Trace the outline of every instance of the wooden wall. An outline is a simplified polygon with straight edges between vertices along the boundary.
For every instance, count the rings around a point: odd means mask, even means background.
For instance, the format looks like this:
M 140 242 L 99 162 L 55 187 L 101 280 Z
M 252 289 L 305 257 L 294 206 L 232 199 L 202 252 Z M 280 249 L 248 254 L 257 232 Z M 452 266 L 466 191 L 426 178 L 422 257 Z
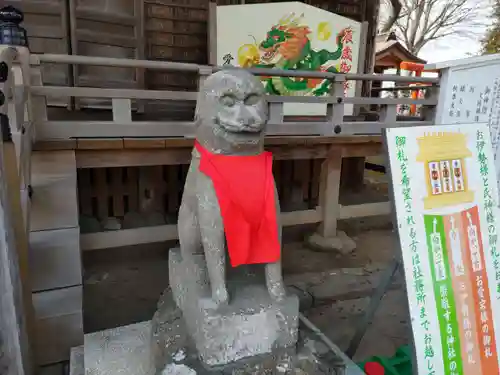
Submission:
M 144 59 L 144 26 L 143 5 L 142 1 L 132 0 L 72 0 L 68 2 L 69 14 L 69 25 L 71 37 L 71 53 L 77 55 L 137 59 Z M 144 87 L 144 71 L 125 68 L 105 67 L 78 65 L 73 67 L 73 81 L 76 86 L 123 88 L 139 88 Z M 90 105 L 97 107 L 109 105 L 109 100 L 86 98 L 76 105 Z
M 153 60 L 166 60 L 206 64 L 208 55 L 207 48 L 207 39 L 208 1 L 192 0 L 169 1 L 157 0 L 145 0 L 145 25 L 146 57 Z M 186 74 L 180 74 L 173 72 L 149 71 L 147 75 L 147 86 L 152 89 L 181 90 L 195 91 L 197 87 L 197 74 L 190 73 Z
M 7 5 L 11 5 L 23 11 L 24 15 L 24 25 L 27 31 L 30 49 L 33 53 L 70 54 L 70 34 L 68 26 L 68 19 L 69 15 L 68 4 L 66 0 L 49 0 L 42 2 L 34 0 L 8 0 L 2 2 L 1 6 Z M 45 64 L 42 68 L 42 72 L 44 84 L 49 85 L 66 86 L 71 85 L 70 67 L 54 64 Z M 48 103 L 51 105 L 61 105 L 66 106 L 70 100 L 64 98 L 49 98 Z
M 79 169 L 78 175 L 79 213 L 87 218 L 95 218 L 103 225 L 108 218 L 115 218 L 124 229 L 148 225 L 176 224 L 188 165 L 171 165 L 164 166 Z M 323 159 L 308 159 L 306 160 L 274 160 L 273 165 L 273 172 L 276 181 L 282 212 L 288 212 L 298 210 L 314 209 L 318 205 L 319 183 L 320 169 Z
M 32 51 L 36 53 L 55 53 L 124 58 L 134 58 L 206 64 L 208 60 L 208 10 L 209 0 L 48 0 L 43 2 L 32 0 L 9 0 L 5 2 L 20 8 L 25 14 L 25 26 L 27 30 Z M 44 66 L 43 79 L 46 84 L 123 88 L 143 87 L 153 89 L 178 90 L 196 90 L 197 80 L 196 74 L 137 70 L 125 68 L 95 67 L 85 66 L 76 67 L 53 66 Z M 378 1 L 362 0 L 304 0 L 308 4 L 349 17 L 357 21 L 374 21 L 376 14 Z M 75 106 L 86 104 L 96 107 L 108 106 L 109 102 L 93 99 L 86 99 Z M 240 3 L 235 0 L 217 0 L 220 5 Z M 269 0 L 246 0 L 245 3 L 255 3 L 270 2 Z M 369 33 L 373 35 L 374 23 Z

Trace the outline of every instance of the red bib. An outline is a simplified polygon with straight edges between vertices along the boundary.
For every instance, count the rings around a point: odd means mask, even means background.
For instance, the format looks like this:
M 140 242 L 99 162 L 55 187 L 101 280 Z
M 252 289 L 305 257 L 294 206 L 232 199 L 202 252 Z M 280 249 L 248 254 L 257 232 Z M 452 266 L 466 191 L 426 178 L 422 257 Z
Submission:
M 264 152 L 258 155 L 238 156 L 212 154 L 204 148 L 196 141 L 195 146 L 201 156 L 199 170 L 212 180 L 219 204 L 224 227 L 230 262 L 233 267 L 244 264 L 269 263 L 277 262 L 280 258 L 280 246 L 276 213 L 274 182 L 272 172 L 272 153 Z

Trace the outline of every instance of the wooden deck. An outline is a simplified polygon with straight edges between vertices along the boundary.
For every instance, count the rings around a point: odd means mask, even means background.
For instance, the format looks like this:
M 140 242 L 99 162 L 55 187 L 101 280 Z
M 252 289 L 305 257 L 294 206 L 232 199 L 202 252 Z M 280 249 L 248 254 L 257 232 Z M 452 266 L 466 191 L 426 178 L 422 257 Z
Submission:
M 85 139 L 46 141 L 37 142 L 34 146 L 34 150 L 42 151 L 69 150 L 75 150 L 77 168 L 125 167 L 138 166 L 189 164 L 191 157 L 191 149 L 194 143 L 193 139 L 177 139 L 173 138 L 161 139 L 119 138 L 121 139 Z M 304 137 L 268 137 L 265 142 L 267 150 L 272 152 L 275 160 L 314 159 L 325 159 L 332 148 L 341 152 L 343 158 L 370 156 L 382 154 L 382 137 L 378 135 L 365 136 L 325 137 L 316 136 Z

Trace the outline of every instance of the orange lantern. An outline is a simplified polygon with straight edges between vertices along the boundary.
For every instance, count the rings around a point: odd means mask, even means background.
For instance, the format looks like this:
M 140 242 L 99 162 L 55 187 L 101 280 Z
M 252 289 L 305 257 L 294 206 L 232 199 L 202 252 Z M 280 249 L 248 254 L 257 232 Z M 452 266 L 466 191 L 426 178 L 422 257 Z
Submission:
M 437 72 L 437 70 L 424 70 L 425 65 L 424 64 L 407 61 L 400 62 L 400 69 L 415 73 L 415 77 L 421 77 L 423 72 Z M 423 90 L 413 90 L 411 94 L 411 99 L 417 99 L 423 94 Z M 415 116 L 416 112 L 416 104 L 412 104 L 410 107 L 410 114 Z M 414 83 L 409 86 L 427 86 L 426 84 L 422 83 Z

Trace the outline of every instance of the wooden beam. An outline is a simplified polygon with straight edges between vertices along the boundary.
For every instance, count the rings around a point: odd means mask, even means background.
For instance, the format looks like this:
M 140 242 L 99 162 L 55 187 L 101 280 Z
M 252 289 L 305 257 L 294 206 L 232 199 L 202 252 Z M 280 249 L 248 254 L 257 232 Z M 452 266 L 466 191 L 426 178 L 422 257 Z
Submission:
M 341 144 L 349 147 L 353 145 L 373 145 L 371 146 L 381 145 L 382 140 L 380 135 L 358 135 L 354 136 L 267 136 L 265 139 L 265 146 L 313 146 L 320 145 Z M 194 139 L 165 137 L 136 138 L 132 137 L 124 138 L 113 138 L 119 140 L 123 140 L 124 144 L 123 148 L 131 148 L 136 149 L 145 148 L 174 148 L 193 147 Z M 78 141 L 83 139 L 74 138 L 76 139 L 54 139 L 40 140 L 35 143 L 34 150 L 41 150 L 45 151 L 54 150 L 74 150 L 78 149 Z M 110 139 L 104 138 L 92 138 L 96 145 L 103 141 L 103 145 L 99 149 L 106 149 L 106 142 Z M 157 146 L 151 147 L 150 142 L 155 142 Z M 158 146 L 159 143 L 164 147 Z
M 189 164 L 191 160 L 191 149 L 185 148 L 180 149 L 140 149 L 136 150 L 132 149 L 124 150 L 77 150 L 75 154 L 76 158 L 76 164 L 77 168 L 121 167 L 147 166 L 162 165 L 170 165 Z
M 170 165 L 188 164 L 191 160 L 191 148 L 184 148 L 156 149 L 152 148 L 138 149 L 96 150 L 92 149 L 95 141 L 85 141 L 91 143 L 88 150 L 78 149 L 75 154 L 77 168 L 125 167 L 139 166 Z M 315 147 L 268 147 L 267 149 L 272 152 L 274 160 L 320 159 L 325 158 L 329 147 L 323 145 L 319 145 Z M 120 140 L 110 140 L 107 142 L 115 142 L 121 145 Z M 78 141 L 79 143 L 84 141 Z
M 390 202 L 378 202 L 376 203 L 371 203 L 355 205 L 343 206 L 341 204 L 339 211 L 339 219 L 346 219 L 364 217 L 374 216 L 381 215 L 387 215 L 391 213 L 391 207 Z
M 177 239 L 178 237 L 176 225 L 162 225 L 160 226 L 155 226 L 130 229 L 82 234 L 80 237 L 80 242 L 82 251 L 99 250 L 103 249 L 120 247 L 141 244 L 163 242 Z
M 178 239 L 177 225 L 163 225 L 159 226 L 145 227 L 113 231 L 82 234 L 80 237 L 81 250 L 86 251 L 97 250 L 149 243 L 164 242 Z M 321 212 L 318 210 L 306 210 L 302 211 L 288 212 L 281 214 L 282 226 L 289 226 L 318 223 L 321 219 Z
M 81 250 L 88 251 L 150 243 L 178 240 L 177 225 L 159 225 L 161 226 L 144 227 L 112 231 L 83 234 L 80 237 Z M 339 205 L 338 212 L 338 219 L 345 219 L 390 214 L 390 202 L 381 202 L 379 203 L 374 203 L 346 206 Z M 323 215 L 321 207 L 317 207 L 316 209 L 281 213 L 282 226 L 289 226 L 320 223 L 322 219 Z

